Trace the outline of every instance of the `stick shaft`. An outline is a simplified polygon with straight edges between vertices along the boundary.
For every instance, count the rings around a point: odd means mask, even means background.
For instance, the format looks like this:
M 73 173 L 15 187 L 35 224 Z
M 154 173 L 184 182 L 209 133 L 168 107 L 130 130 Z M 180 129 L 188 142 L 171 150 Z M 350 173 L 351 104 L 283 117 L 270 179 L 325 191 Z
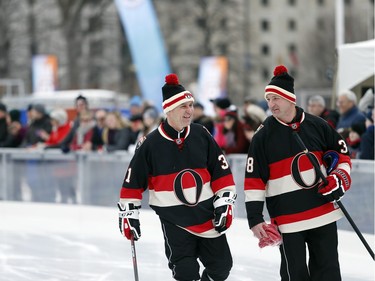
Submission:
M 351 225 L 355 231 L 365 247 L 369 253 L 373 260 L 375 260 L 375 258 L 374 253 L 369 245 L 356 225 L 349 214 L 341 201 L 336 201 L 336 202 L 340 208 Z
M 139 281 L 138 274 L 137 262 L 136 253 L 134 237 L 132 234 L 131 239 L 131 243 L 132 259 L 133 263 L 134 275 L 135 281 Z
M 375 260 L 375 258 L 374 253 L 369 245 L 358 228 L 349 214 L 341 201 L 335 201 L 335 202 L 340 208 L 358 236 L 369 253 L 373 260 Z M 304 152 L 309 159 L 312 164 L 318 175 L 326 185 L 327 181 L 318 164 L 313 157 L 309 152 L 302 140 L 296 131 L 293 131 L 293 135 L 294 135 L 301 148 L 303 148 Z

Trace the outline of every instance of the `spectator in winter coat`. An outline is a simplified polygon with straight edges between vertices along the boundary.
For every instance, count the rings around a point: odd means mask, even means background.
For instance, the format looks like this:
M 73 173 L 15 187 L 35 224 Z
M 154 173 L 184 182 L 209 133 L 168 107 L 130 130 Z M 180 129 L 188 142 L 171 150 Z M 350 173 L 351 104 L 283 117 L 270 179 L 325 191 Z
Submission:
M 225 145 L 221 147 L 224 152 L 227 155 L 235 153 L 240 154 L 248 152 L 249 142 L 245 135 L 243 122 L 239 119 L 236 106 L 231 105 L 224 116 L 223 125 L 223 134 L 225 138 Z
M 45 108 L 44 104 L 35 104 L 31 106 L 30 112 L 30 116 L 31 120 L 24 139 L 23 146 L 27 147 L 31 147 L 35 146 L 39 143 L 44 143 L 47 138 L 46 136 L 50 134 L 52 130 L 52 126 L 50 118 L 47 114 Z
M 340 116 L 338 123 L 336 128 L 339 133 L 342 134 L 345 139 L 350 127 L 354 124 L 365 123 L 365 115 L 358 109 L 357 104 L 357 98 L 355 94 L 351 91 L 346 90 L 340 93 L 337 100 L 337 105 Z
M 362 136 L 366 130 L 366 126 L 364 121 L 360 123 L 356 123 L 351 125 L 348 136 L 345 140 L 348 146 L 349 150 L 350 157 L 353 159 L 359 158 L 360 149 L 360 145 Z
M 125 127 L 126 134 L 125 137 L 125 148 L 128 152 L 133 153 L 134 153 L 136 146 L 136 145 L 140 139 L 139 140 L 139 136 L 143 134 L 144 129 L 143 116 L 142 114 L 134 114 L 136 115 L 132 115 L 129 119 L 129 125 Z
M 102 137 L 104 145 L 103 146 L 103 150 L 110 152 L 120 150 L 126 150 L 126 135 L 127 133 L 125 127 L 125 123 L 121 116 L 118 112 L 109 112 L 106 116 L 105 122 L 105 126 L 103 130 Z
M 335 129 L 340 115 L 339 114 L 336 110 L 331 110 L 326 108 L 326 103 L 323 97 L 319 95 L 316 95 L 309 98 L 308 103 L 307 110 L 310 114 L 321 117 L 322 118 L 327 121 L 330 126 Z
M 267 115 L 263 108 L 255 104 L 251 103 L 250 103 L 244 107 L 244 114 L 243 118 L 244 122 L 244 130 L 245 136 L 249 143 L 250 143 L 256 131 L 261 124 L 267 117 Z
M 227 280 L 232 264 L 232 257 L 225 233 L 232 223 L 233 209 L 236 197 L 234 181 L 230 168 L 223 153 L 210 133 L 202 125 L 192 123 L 194 109 L 193 105 L 194 99 L 191 93 L 179 84 L 177 75 L 171 74 L 166 77 L 166 84 L 162 87 L 163 97 L 163 110 L 167 117 L 157 128 L 147 135 L 139 142 L 134 155 L 126 172 L 120 194 L 119 210 L 120 231 L 128 239 L 139 239 L 141 235 L 140 223 L 138 214 L 143 192 L 149 188 L 149 204 L 155 211 L 160 219 L 165 241 L 165 252 L 174 280 Z M 205 268 L 200 275 L 198 258 Z
M 95 125 L 93 129 L 93 135 L 91 141 L 92 147 L 91 149 L 95 151 L 98 150 L 102 150 L 104 144 L 103 139 L 103 131 L 105 127 L 105 122 L 107 114 L 107 111 L 103 109 L 98 109 L 95 113 Z
M 225 138 L 223 134 L 223 128 L 224 124 L 223 123 L 224 115 L 226 114 L 227 110 L 231 105 L 231 102 L 229 98 L 224 97 L 220 97 L 218 98 L 209 100 L 213 103 L 214 113 L 215 111 L 214 124 L 214 132 L 213 137 L 214 135 L 215 140 L 218 144 L 221 147 L 225 146 Z
M 251 142 L 246 163 L 244 184 L 246 209 L 249 226 L 254 235 L 259 239 L 259 246 L 280 245 L 281 262 L 280 273 L 282 281 L 341 281 L 340 267 L 338 257 L 338 237 L 336 221 L 343 217 L 343 213 L 335 204 L 336 200 L 340 200 L 346 191 L 350 188 L 351 180 L 350 176 L 351 162 L 346 144 L 340 135 L 326 122 L 320 118 L 305 112 L 302 108 L 296 106 L 296 96 L 294 92 L 294 79 L 288 73 L 286 67 L 281 65 L 275 68 L 273 77 L 265 89 L 265 98 L 272 113 L 263 123 L 255 134 Z M 262 215 L 265 202 L 271 221 L 270 225 L 266 223 Z M 311 162 L 306 153 L 310 155 L 315 162 Z M 333 159 L 330 164 L 323 159 Z M 316 169 L 313 163 L 319 164 Z M 323 165 L 327 165 L 327 171 Z
M 197 102 L 195 102 L 194 105 L 194 115 L 193 122 L 196 123 L 200 124 L 206 127 L 209 132 L 213 135 L 214 133 L 214 123 L 212 118 L 206 115 L 204 111 L 204 107 L 201 103 Z
M 0 143 L 0 147 L 4 147 L 15 148 L 20 147 L 22 144 L 26 134 L 27 128 L 21 124 L 20 118 L 21 114 L 19 110 L 15 109 L 13 109 L 8 112 L 9 117 L 8 132 L 6 140 L 1 144 Z
M 55 108 L 57 109 L 52 110 L 50 114 L 51 121 L 52 125 L 52 132 L 48 135 L 46 136 L 46 140 L 44 144 L 45 148 L 60 148 L 61 143 L 65 138 L 67 136 L 71 129 L 71 124 L 68 120 L 68 116 L 66 111 L 65 110 L 60 108 Z
M 149 106 L 145 108 L 143 113 L 142 114 L 144 127 L 141 138 L 144 136 L 148 135 L 150 133 L 154 130 L 157 129 L 160 124 L 161 120 L 158 109 L 154 106 Z
M 93 133 L 93 129 L 95 125 L 95 123 L 92 112 L 90 111 L 81 111 L 79 117 L 79 125 L 75 131 L 75 133 L 73 136 L 72 142 L 70 144 L 70 150 L 74 151 L 81 150 L 90 151 L 91 149 L 91 141 Z
M 70 148 L 71 148 L 70 145 L 73 140 L 76 131 L 79 126 L 80 122 L 80 118 L 81 112 L 85 112 L 89 111 L 89 104 L 87 98 L 82 95 L 79 95 L 75 100 L 76 117 L 75 118 L 71 129 L 69 133 L 64 140 L 63 140 L 61 144 L 61 148 L 63 152 L 69 152 Z

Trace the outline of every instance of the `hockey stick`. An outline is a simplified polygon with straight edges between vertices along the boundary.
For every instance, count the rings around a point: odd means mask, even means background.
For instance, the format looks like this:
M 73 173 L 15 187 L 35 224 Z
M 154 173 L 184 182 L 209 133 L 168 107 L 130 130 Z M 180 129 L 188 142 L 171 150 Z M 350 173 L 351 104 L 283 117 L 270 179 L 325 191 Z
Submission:
M 134 237 L 135 236 L 131 235 L 131 245 L 132 257 L 133 263 L 134 275 L 135 281 L 139 281 L 138 275 L 137 262 L 136 254 L 135 243 Z
M 358 228 L 347 211 L 343 204 L 340 200 L 335 200 L 334 202 L 338 205 L 353 228 L 369 253 L 373 260 L 375 260 L 374 253 Z M 321 178 L 324 183 L 324 184 L 328 184 L 328 182 L 326 178 L 322 172 L 318 164 L 308 150 L 296 130 L 293 129 L 293 134 L 295 137 L 298 143 L 303 150 L 304 153 L 309 159 L 319 177 Z

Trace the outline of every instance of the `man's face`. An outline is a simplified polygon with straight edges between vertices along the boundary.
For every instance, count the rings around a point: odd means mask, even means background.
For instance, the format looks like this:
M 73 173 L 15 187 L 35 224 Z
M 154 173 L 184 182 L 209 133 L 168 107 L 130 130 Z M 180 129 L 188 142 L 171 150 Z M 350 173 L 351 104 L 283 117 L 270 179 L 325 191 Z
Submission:
M 282 121 L 286 122 L 290 122 L 293 117 L 295 106 L 294 104 L 279 96 L 274 94 L 268 94 L 267 97 L 267 103 L 269 108 L 272 113 L 272 115 Z
M 308 112 L 309 113 L 316 116 L 320 116 L 324 109 L 322 105 L 318 103 L 315 102 L 311 102 L 309 103 L 307 108 Z
M 43 114 L 38 111 L 34 109 L 31 109 L 30 112 L 30 116 L 31 120 L 38 120 L 42 118 L 43 116 Z
M 81 99 L 78 99 L 76 102 L 76 109 L 78 113 L 79 111 L 79 113 L 83 111 L 87 110 L 87 102 L 86 104 L 85 100 Z
M 191 124 L 193 117 L 194 110 L 193 101 L 189 101 L 182 104 L 178 106 L 172 110 L 168 112 L 167 113 L 167 120 L 170 126 L 172 126 L 175 130 L 180 131 L 185 127 L 189 126 Z
M 354 106 L 354 103 L 351 101 L 345 96 L 339 96 L 336 104 L 338 108 L 339 113 L 342 114 L 346 113 L 349 110 Z
M 96 123 L 97 123 L 99 127 L 104 127 L 105 123 L 105 121 L 107 113 L 103 110 L 98 110 L 97 112 L 96 110 L 95 117 Z

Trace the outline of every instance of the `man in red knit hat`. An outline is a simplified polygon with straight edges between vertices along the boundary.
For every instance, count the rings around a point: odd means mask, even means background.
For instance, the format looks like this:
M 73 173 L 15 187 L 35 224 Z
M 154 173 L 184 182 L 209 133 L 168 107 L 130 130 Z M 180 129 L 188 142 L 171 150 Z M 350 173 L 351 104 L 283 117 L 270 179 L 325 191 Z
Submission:
M 147 188 L 149 192 L 149 203 L 160 219 L 165 242 L 165 251 L 172 274 L 174 279 L 183 281 L 199 280 L 210 281 L 210 280 L 221 281 L 227 279 L 232 266 L 232 258 L 225 232 L 231 225 L 236 194 L 233 176 L 227 161 L 220 148 L 206 128 L 200 124 L 192 123 L 194 108 L 194 99 L 192 94 L 179 84 L 177 75 L 171 74 L 166 77 L 166 84 L 162 87 L 163 99 L 163 109 L 167 118 L 157 128 L 142 139 L 138 144 L 134 155 L 126 172 L 120 194 L 119 209 L 120 231 L 128 239 L 139 239 L 141 235 L 138 213 L 141 205 L 142 194 Z M 205 268 L 200 276 L 198 257 Z
M 280 244 L 281 262 L 280 272 L 282 281 L 340 281 L 341 277 L 337 250 L 338 242 L 336 221 L 342 217 L 343 213 L 335 204 L 350 187 L 351 181 L 350 177 L 351 163 L 346 144 L 339 134 L 323 119 L 304 112 L 302 108 L 296 106 L 296 96 L 294 92 L 294 79 L 289 75 L 285 66 L 277 66 L 274 72 L 274 76 L 265 89 L 265 97 L 272 115 L 267 118 L 259 128 L 253 137 L 248 153 L 244 184 L 246 208 L 249 226 L 254 234 L 260 241 L 260 246 Z M 271 224 L 266 224 L 263 217 L 263 209 L 265 201 L 271 220 Z M 325 177 L 327 184 L 322 183 L 322 179 L 314 167 L 312 159 Z M 309 260 L 306 262 L 306 245 L 309 253 Z M 280 235 L 271 230 L 278 229 Z

